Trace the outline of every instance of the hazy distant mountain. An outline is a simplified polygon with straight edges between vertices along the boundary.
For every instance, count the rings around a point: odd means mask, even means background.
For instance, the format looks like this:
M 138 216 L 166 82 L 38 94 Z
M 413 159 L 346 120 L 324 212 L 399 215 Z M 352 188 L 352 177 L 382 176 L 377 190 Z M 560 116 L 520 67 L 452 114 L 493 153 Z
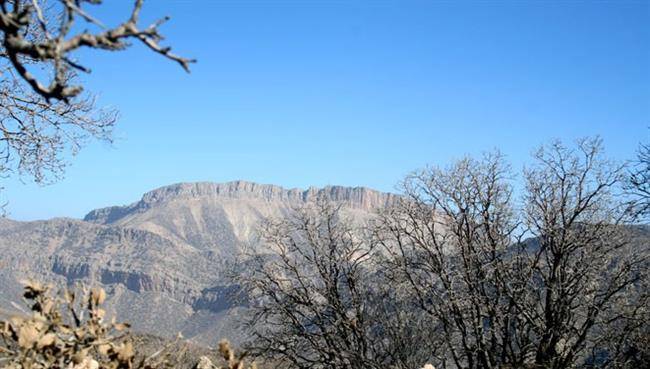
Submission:
M 237 331 L 231 323 L 241 308 L 229 304 L 225 296 L 231 287 L 225 280 L 224 271 L 233 265 L 234 258 L 245 244 L 255 241 L 255 226 L 265 217 L 283 215 L 292 207 L 323 196 L 342 203 L 349 214 L 362 218 L 396 200 L 396 195 L 378 192 L 370 189 L 333 186 L 303 190 L 238 181 L 226 183 L 184 183 L 163 187 L 144 194 L 141 200 L 133 204 L 93 210 L 82 220 L 59 218 L 45 221 L 19 222 L 6 219 L 0 219 L 0 311 L 16 310 L 11 301 L 20 302 L 20 286 L 17 281 L 29 276 L 63 285 L 80 281 L 104 286 L 109 293 L 108 311 L 133 324 L 136 330 L 162 335 L 173 335 L 180 331 L 197 342 L 213 344 L 220 337 L 237 338 Z

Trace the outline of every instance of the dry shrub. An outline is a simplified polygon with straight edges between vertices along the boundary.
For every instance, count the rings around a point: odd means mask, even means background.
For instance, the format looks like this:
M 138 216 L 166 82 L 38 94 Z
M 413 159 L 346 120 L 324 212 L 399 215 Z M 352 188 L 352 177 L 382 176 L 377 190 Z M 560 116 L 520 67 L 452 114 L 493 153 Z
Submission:
M 221 340 L 218 345 L 218 352 L 226 362 L 225 365 L 227 365 L 222 367 L 220 366 L 214 368 L 217 369 L 257 369 L 257 366 L 255 362 L 253 362 L 247 367 L 244 360 L 247 352 L 242 352 L 237 355 L 235 351 L 227 340 Z
M 106 311 L 100 308 L 107 295 L 102 288 L 84 289 L 79 298 L 74 292 L 67 290 L 62 295 L 56 295 L 50 292 L 50 287 L 34 281 L 25 282 L 24 296 L 31 311 L 31 315 L 17 316 L 0 324 L 0 367 L 18 369 L 62 368 L 71 369 L 148 369 L 174 367 L 168 346 L 145 358 L 136 359 L 133 341 L 127 330 L 130 326 L 125 323 L 117 323 L 114 318 L 109 322 L 105 322 Z

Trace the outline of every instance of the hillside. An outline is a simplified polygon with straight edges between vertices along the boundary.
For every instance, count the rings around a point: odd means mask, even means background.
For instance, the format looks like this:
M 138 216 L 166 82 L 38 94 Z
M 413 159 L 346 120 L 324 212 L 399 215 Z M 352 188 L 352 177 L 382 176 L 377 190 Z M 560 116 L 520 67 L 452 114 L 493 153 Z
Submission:
M 79 282 L 103 286 L 109 293 L 107 304 L 109 314 L 117 314 L 121 319 L 132 322 L 136 331 L 171 337 L 178 332 L 198 343 L 213 344 L 217 338 L 226 337 L 236 340 L 239 335 L 233 321 L 243 308 L 231 305 L 226 296 L 232 288 L 225 277 L 227 269 L 237 268 L 236 257 L 245 245 L 256 242 L 256 225 L 266 217 L 281 216 L 294 207 L 322 196 L 341 203 L 350 215 L 357 218 L 367 217 L 376 209 L 388 205 L 397 199 L 396 195 L 384 193 L 361 187 L 354 188 L 334 186 L 304 190 L 238 181 L 226 183 L 182 183 L 159 188 L 145 194 L 134 204 L 92 210 L 81 220 L 60 218 L 41 221 L 21 222 L 5 219 L 0 220 L 0 309 L 7 311 L 15 310 L 13 302 L 19 303 L 20 279 L 36 278 L 64 286 Z

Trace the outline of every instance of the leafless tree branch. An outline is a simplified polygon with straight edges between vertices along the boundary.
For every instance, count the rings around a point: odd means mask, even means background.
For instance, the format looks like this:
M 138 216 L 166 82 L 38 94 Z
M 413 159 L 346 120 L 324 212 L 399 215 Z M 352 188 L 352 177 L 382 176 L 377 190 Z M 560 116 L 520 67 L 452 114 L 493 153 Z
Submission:
M 127 49 L 129 40 L 138 40 L 153 51 L 177 63 L 189 73 L 189 64 L 196 61 L 172 53 L 171 48 L 159 44 L 164 39 L 158 30 L 159 26 L 170 18 L 164 18 L 143 29 L 138 26 L 139 16 L 144 0 L 136 0 L 129 17 L 115 28 L 107 28 L 83 9 L 85 5 L 100 5 L 102 0 L 58 0 L 54 6 L 43 7 L 44 0 L 21 1 L 0 0 L 0 27 L 2 47 L 2 55 L 7 58 L 20 77 L 38 94 L 48 101 L 52 99 L 68 102 L 82 92 L 82 85 L 73 84 L 70 76 L 72 71 L 88 72 L 89 69 L 74 61 L 69 55 L 80 48 L 89 48 L 113 51 Z M 29 62 L 51 67 L 53 77 L 48 83 L 44 83 L 28 69 Z M 94 34 L 88 31 L 71 34 L 75 21 L 79 18 L 90 24 L 98 27 L 102 30 Z M 46 9 L 58 13 L 49 20 L 45 13 Z

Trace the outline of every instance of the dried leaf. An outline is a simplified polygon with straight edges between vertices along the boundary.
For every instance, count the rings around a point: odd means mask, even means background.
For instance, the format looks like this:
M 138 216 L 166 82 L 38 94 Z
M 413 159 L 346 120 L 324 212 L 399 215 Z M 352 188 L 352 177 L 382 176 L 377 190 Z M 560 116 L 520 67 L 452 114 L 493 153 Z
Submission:
M 105 301 L 106 295 L 105 291 L 101 288 L 93 288 L 91 291 L 91 295 L 90 297 L 92 302 L 94 306 L 96 306 L 100 305 Z
M 131 342 L 128 342 L 124 343 L 114 351 L 118 352 L 117 353 L 117 357 L 120 362 L 125 363 L 129 362 L 133 357 L 134 355 L 134 351 L 133 346 Z
M 56 342 L 56 335 L 52 333 L 50 333 L 43 335 L 38 341 L 37 346 L 38 348 L 42 348 L 46 347 L 51 346 Z
M 39 332 L 33 324 L 26 324 L 20 328 L 18 335 L 18 343 L 21 348 L 30 348 L 36 343 L 39 338 Z
M 109 344 L 102 344 L 97 347 L 98 351 L 101 355 L 108 355 L 108 354 L 112 348 L 113 347 Z
M 117 323 L 113 324 L 114 329 L 115 329 L 118 331 L 123 331 L 129 328 L 130 326 L 130 324 L 126 323 Z
M 97 308 L 99 309 L 94 310 L 94 313 L 98 318 L 103 319 L 106 313 L 105 310 L 101 309 Z

